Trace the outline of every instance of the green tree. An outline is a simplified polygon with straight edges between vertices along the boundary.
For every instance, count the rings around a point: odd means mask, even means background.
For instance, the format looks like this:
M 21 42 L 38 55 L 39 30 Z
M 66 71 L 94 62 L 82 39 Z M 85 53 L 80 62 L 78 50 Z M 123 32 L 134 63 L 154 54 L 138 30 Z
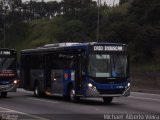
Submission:
M 119 0 L 119 4 L 121 5 L 125 3 L 132 2 L 134 0 Z
M 63 11 L 64 15 L 70 19 L 73 19 L 77 18 L 77 17 L 81 12 L 83 9 L 87 8 L 93 4 L 91 3 L 95 3 L 91 1 L 93 0 L 64 0 L 62 1 L 63 5 Z
M 79 41 L 84 42 L 85 42 L 85 31 L 83 23 L 79 20 L 71 20 L 69 21 L 64 24 L 64 28 L 67 35 L 65 38 L 66 38 L 66 41 L 79 42 Z

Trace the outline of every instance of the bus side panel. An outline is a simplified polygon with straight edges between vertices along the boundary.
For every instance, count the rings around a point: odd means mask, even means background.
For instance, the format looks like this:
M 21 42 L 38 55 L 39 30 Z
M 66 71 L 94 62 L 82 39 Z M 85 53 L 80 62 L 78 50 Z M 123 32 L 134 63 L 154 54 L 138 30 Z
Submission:
M 23 87 L 24 89 L 29 90 L 33 90 L 35 85 L 36 84 L 38 84 L 41 89 L 42 92 L 44 92 L 44 59 L 43 55 L 30 54 L 26 55 L 25 54 L 21 54 L 21 79 L 23 82 L 22 81 Z M 39 83 L 36 83 L 37 81 Z
M 31 88 L 32 89 L 34 89 L 35 84 L 39 84 L 40 90 L 43 91 L 44 89 L 44 70 L 42 69 L 30 69 L 30 80 L 31 84 L 30 82 Z
M 63 87 L 63 95 L 68 95 L 69 85 L 74 85 L 75 79 L 75 70 L 64 70 L 63 73 L 63 84 L 64 82 Z
M 21 68 L 20 66 L 21 70 L 20 68 L 20 73 L 21 85 L 24 89 L 29 90 L 31 89 L 30 84 L 30 80 L 29 75 L 30 77 L 29 72 L 29 62 L 27 56 L 26 56 L 21 53 L 21 59 L 20 64 Z

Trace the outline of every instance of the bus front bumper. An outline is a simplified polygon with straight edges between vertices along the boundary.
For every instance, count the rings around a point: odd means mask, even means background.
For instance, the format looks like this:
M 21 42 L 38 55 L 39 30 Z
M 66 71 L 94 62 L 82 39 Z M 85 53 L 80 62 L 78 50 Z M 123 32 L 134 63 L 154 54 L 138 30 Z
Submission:
M 88 87 L 87 92 L 86 90 L 87 96 L 88 97 L 119 97 L 123 96 L 126 97 L 130 95 L 130 86 L 129 86 L 125 89 L 119 89 L 105 90 L 106 89 L 102 90 L 97 90 L 96 87 Z
M 13 84 L 4 85 L 0 85 L 0 92 L 16 92 L 17 85 L 13 83 Z

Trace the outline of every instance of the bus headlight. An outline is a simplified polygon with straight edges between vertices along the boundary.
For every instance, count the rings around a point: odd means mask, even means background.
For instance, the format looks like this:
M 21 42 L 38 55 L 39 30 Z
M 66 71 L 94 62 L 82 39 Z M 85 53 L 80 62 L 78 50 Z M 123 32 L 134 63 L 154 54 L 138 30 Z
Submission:
M 125 88 L 128 89 L 129 88 L 131 84 L 129 83 L 128 83 Z
M 96 91 L 96 87 L 91 83 L 88 83 L 88 87 L 95 91 Z
M 131 84 L 130 83 L 126 84 L 128 85 L 129 88 Z
M 15 79 L 13 83 L 16 84 L 19 82 L 16 80 Z
M 90 83 L 88 83 L 88 87 L 92 88 L 94 86 Z

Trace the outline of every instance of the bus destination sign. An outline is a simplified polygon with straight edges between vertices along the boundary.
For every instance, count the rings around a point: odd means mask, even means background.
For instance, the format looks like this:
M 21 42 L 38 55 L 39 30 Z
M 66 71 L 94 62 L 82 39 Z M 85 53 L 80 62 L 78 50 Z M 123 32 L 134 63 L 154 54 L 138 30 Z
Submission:
M 123 51 L 123 46 L 93 46 L 93 51 Z
M 0 51 L 0 55 L 10 55 L 12 53 L 9 51 Z

